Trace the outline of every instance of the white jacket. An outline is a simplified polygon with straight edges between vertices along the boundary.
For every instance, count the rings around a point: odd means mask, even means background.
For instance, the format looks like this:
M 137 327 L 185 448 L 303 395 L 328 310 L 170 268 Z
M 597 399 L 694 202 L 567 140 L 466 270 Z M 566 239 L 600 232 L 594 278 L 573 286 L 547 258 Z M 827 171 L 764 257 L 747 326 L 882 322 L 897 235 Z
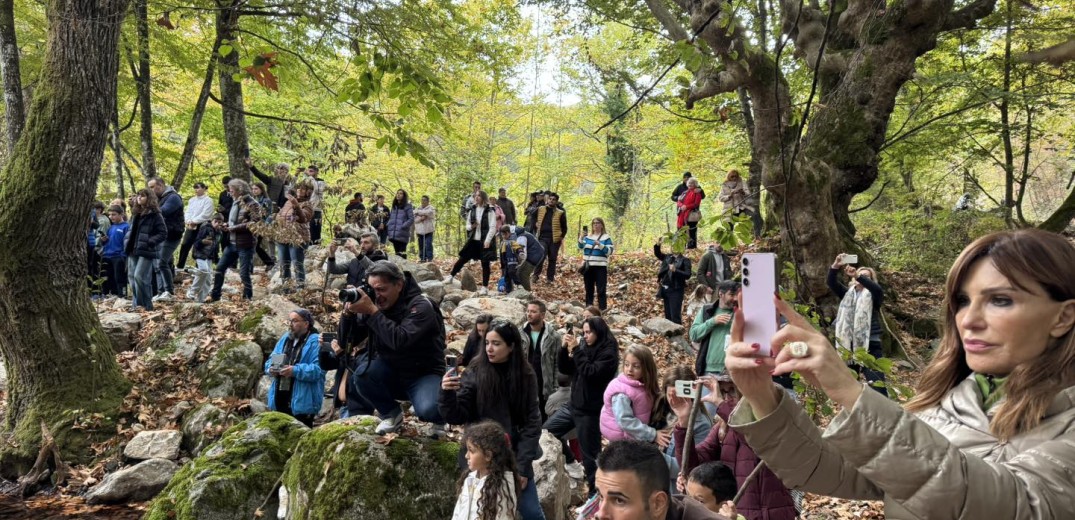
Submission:
M 215 212 L 215 204 L 212 198 L 207 195 L 192 197 L 187 203 L 185 214 L 185 222 L 188 224 L 200 224 L 209 221 Z
M 433 233 L 435 228 L 435 209 L 432 205 L 425 207 L 418 207 L 414 209 L 415 220 L 414 229 L 416 234 L 423 235 Z
M 479 517 L 478 501 L 482 492 L 486 477 L 478 477 L 476 471 L 471 471 L 467 476 L 464 482 L 453 513 L 452 520 L 473 520 Z M 515 493 L 513 472 L 505 472 L 503 489 L 499 495 L 496 520 L 512 520 L 516 519 L 517 501 Z

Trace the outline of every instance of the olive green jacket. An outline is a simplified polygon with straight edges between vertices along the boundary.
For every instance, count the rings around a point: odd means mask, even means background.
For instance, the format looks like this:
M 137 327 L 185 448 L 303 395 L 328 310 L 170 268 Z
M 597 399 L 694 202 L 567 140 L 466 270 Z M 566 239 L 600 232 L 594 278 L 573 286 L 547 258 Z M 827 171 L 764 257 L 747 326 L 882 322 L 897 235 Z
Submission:
M 991 415 L 982 410 L 982 397 L 973 375 L 952 389 L 939 406 L 914 415 L 875 391 L 864 390 L 852 409 L 841 412 L 822 434 L 799 406 L 781 392 L 778 407 L 768 416 L 757 421 L 748 403 L 742 401 L 728 421 L 789 488 L 851 499 L 884 500 L 887 519 L 1075 519 L 1075 386 L 1058 393 L 1038 428 L 1001 443 L 988 432 Z

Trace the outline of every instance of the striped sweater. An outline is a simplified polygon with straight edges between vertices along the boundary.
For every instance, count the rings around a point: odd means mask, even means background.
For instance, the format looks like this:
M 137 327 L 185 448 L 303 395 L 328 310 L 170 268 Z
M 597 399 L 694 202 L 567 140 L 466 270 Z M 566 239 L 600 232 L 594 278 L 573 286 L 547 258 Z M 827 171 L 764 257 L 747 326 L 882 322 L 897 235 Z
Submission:
M 609 235 L 603 233 L 600 235 L 588 235 L 579 239 L 578 244 L 579 249 L 583 250 L 583 260 L 587 262 L 592 266 L 607 266 L 614 249 L 613 243 Z

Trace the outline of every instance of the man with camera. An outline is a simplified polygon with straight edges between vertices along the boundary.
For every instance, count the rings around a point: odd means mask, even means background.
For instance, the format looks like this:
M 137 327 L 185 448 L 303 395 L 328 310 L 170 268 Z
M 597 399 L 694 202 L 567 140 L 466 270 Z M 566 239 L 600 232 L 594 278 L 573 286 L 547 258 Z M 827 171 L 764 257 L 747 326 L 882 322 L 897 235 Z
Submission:
M 373 404 L 382 420 L 375 430 L 378 435 L 397 431 L 402 424 L 403 412 L 396 400 L 410 400 L 419 419 L 434 424 L 434 436 L 443 436 L 444 428 L 438 407 L 441 380 L 445 371 L 445 329 L 439 308 L 423 294 L 416 280 L 389 261 L 377 261 L 368 268 L 366 286 L 341 291 L 341 300 L 346 303 L 345 314 L 355 315 L 356 329 L 350 333 L 351 342 L 367 340 L 368 348 L 360 357 L 352 380 L 360 394 Z
M 361 235 L 359 247 L 344 238 L 338 238 L 331 243 L 329 247 L 328 270 L 330 274 L 347 274 L 346 280 L 347 286 L 356 287 L 362 284 L 366 278 L 366 271 L 372 263 L 381 260 L 387 260 L 386 254 L 379 249 L 379 239 L 377 234 L 372 232 L 366 232 Z M 355 256 L 347 263 L 337 263 L 335 256 L 338 249 L 341 245 Z
M 269 390 L 267 402 L 269 409 L 290 415 L 306 425 L 312 427 L 314 418 L 321 408 L 323 398 L 324 374 L 318 362 L 318 349 L 319 335 L 311 313 L 304 309 L 298 309 L 287 314 L 288 331 L 278 342 L 264 367 L 266 375 L 273 376 L 273 381 Z

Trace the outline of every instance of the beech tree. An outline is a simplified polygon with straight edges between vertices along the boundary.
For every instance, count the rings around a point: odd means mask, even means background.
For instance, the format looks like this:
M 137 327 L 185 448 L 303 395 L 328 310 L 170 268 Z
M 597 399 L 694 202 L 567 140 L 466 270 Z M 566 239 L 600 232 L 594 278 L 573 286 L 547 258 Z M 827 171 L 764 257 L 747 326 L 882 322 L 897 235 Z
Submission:
M 129 388 L 117 365 L 111 343 L 103 331 L 90 300 L 86 280 L 86 235 L 116 93 L 119 33 L 128 0 L 48 0 L 48 26 L 45 57 L 23 132 L 6 167 L 0 173 L 0 229 L 6 238 L 0 246 L 0 350 L 6 362 L 10 380 L 0 446 L 0 473 L 9 478 L 21 474 L 32 464 L 40 447 L 42 425 L 52 433 L 63 457 L 83 457 L 95 433 L 114 434 L 114 424 L 110 424 Z

